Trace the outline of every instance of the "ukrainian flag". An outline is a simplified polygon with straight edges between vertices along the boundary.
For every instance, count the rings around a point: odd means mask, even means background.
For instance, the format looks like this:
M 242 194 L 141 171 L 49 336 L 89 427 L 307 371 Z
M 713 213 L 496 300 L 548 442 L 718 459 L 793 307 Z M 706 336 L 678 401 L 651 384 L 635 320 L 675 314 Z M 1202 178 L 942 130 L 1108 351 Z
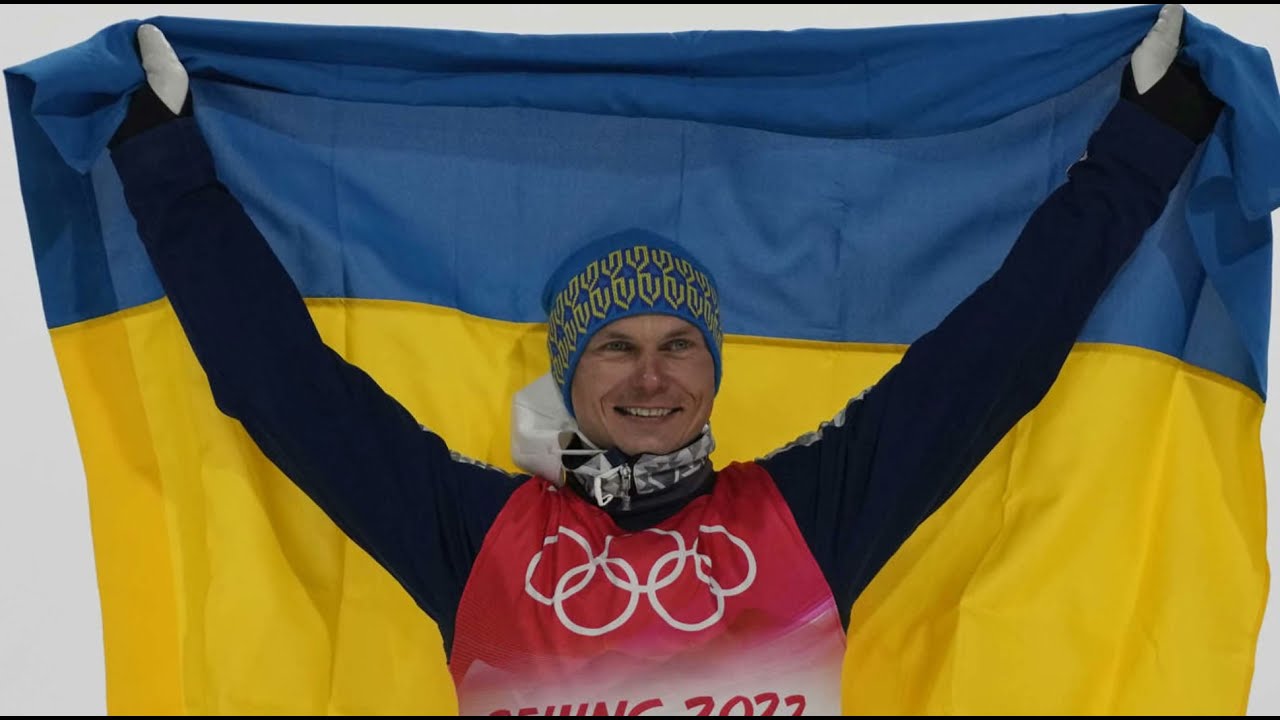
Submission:
M 508 468 L 511 395 L 548 369 L 538 295 L 547 274 L 580 240 L 624 227 L 647 227 L 681 240 L 713 269 L 722 288 L 726 372 L 714 415 L 718 465 L 765 454 L 832 416 L 997 267 L 1033 209 L 1059 182 L 1115 99 L 1126 57 L 1154 21 L 1155 6 L 1084 15 L 871 30 L 548 36 L 155 19 L 192 73 L 197 112 L 222 178 L 252 215 L 298 284 L 325 339 L 463 453 Z M 1230 108 L 1177 189 L 1169 207 L 1101 302 L 1049 396 L 1007 436 L 966 483 L 898 552 L 853 607 L 845 677 L 845 710 L 855 713 L 1243 713 L 1268 583 L 1260 423 L 1264 406 L 1272 212 L 1280 203 L 1280 104 L 1268 55 L 1188 16 L 1186 51 Z M 6 73 L 21 179 L 45 311 L 86 468 L 102 604 L 110 713 L 449 713 L 457 711 L 438 632 L 404 592 L 262 456 L 237 423 L 221 415 L 143 252 L 105 147 L 141 78 L 130 22 Z

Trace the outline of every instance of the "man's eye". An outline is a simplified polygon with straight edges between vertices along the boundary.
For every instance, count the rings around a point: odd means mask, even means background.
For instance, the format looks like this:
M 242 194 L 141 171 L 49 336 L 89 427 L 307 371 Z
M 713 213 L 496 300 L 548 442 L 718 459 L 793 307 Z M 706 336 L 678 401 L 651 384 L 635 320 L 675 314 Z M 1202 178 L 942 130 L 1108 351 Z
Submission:
M 602 346 L 602 349 L 608 351 L 621 352 L 629 349 L 629 344 L 623 341 L 611 341 Z
M 694 347 L 694 343 L 690 340 L 681 338 L 673 340 L 668 343 L 668 349 L 672 351 L 681 351 L 688 350 Z

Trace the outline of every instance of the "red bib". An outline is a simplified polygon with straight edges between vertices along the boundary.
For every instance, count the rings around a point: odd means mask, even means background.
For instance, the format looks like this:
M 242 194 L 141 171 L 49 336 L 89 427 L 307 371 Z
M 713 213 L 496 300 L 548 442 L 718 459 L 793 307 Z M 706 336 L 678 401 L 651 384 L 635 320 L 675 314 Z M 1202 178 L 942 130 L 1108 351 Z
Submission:
M 487 535 L 460 601 L 450 665 L 463 715 L 706 714 L 798 715 L 839 713 L 844 634 L 832 594 L 771 477 L 755 463 L 732 465 L 718 473 L 715 488 L 655 528 L 633 533 L 622 531 L 603 510 L 541 479 L 530 480 L 514 493 Z

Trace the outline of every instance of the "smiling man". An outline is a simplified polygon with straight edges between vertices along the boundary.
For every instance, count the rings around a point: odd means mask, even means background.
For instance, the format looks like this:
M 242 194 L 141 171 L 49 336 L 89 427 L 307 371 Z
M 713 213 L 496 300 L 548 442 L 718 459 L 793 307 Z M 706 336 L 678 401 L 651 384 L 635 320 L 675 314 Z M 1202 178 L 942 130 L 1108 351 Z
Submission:
M 614 447 L 628 455 L 660 453 L 689 444 L 704 428 L 710 416 L 717 369 L 704 338 L 693 326 L 675 316 L 649 315 L 617 320 L 590 339 L 573 378 L 571 407 L 578 408 L 576 416 L 582 432 L 602 447 Z
M 548 342 L 551 370 L 562 405 L 551 402 L 550 415 L 562 410 L 572 415 L 567 434 L 559 438 L 570 459 L 567 468 L 587 478 L 584 486 L 602 507 L 607 496 L 617 499 L 621 509 L 630 511 L 634 497 L 665 488 L 702 470 L 713 446 L 708 423 L 721 376 L 721 337 L 718 293 L 710 273 L 679 246 L 651 232 L 633 229 L 600 239 L 570 256 L 550 278 L 542 300 L 548 315 Z M 681 449 L 686 463 L 663 457 Z
M 579 282 L 557 293 L 549 310 L 548 343 L 557 384 L 565 390 L 565 407 L 574 409 L 581 431 L 600 447 L 614 447 L 627 454 L 660 453 L 684 446 L 704 430 L 720 378 L 720 338 L 715 291 L 705 270 L 683 258 L 680 249 L 657 236 L 632 230 L 587 248 L 602 255 L 573 279 Z M 590 303 L 592 315 L 584 330 L 578 328 L 579 303 Z M 598 288 L 591 287 L 591 276 L 598 273 L 609 281 Z M 550 288 L 569 286 L 567 278 L 553 277 Z M 583 259 L 579 254 L 564 266 L 570 268 Z M 587 340 L 575 344 L 574 333 Z M 685 273 L 676 272 L 676 261 Z
M 563 262 L 546 285 L 551 401 L 517 398 L 516 408 L 537 405 L 550 424 L 513 423 L 531 475 L 513 475 L 460 458 L 363 373 L 324 345 L 288 275 L 240 204 L 220 181 L 194 117 L 184 69 L 157 29 L 144 25 L 138 36 L 147 79 L 110 147 L 143 242 L 223 411 L 240 421 L 265 454 L 399 581 L 441 630 L 464 714 L 686 713 L 715 714 L 838 713 L 844 640 L 853 601 L 913 530 L 945 501 L 998 442 L 1047 392 L 1093 307 L 1154 221 L 1221 110 L 1194 70 L 1177 62 L 1182 10 L 1169 5 L 1134 55 L 1116 104 L 1068 175 L 1033 214 L 1001 268 L 907 351 L 900 364 L 818 429 L 762 459 L 712 468 L 709 419 L 723 372 L 719 290 L 710 271 L 678 244 L 646 230 L 626 230 L 591 242 Z

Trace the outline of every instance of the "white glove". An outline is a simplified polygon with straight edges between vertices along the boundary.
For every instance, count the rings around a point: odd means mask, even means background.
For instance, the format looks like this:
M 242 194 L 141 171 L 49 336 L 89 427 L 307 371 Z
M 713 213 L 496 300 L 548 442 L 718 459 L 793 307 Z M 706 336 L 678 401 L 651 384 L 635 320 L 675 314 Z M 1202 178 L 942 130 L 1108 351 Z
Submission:
M 189 78 L 187 72 L 179 60 L 175 52 L 161 31 L 153 25 L 143 24 L 138 28 L 137 35 L 142 65 L 151 88 L 160 99 L 175 115 L 180 114 L 189 90 Z
M 1145 93 L 1162 78 L 1178 54 L 1184 17 L 1184 8 L 1177 4 L 1168 4 L 1163 6 L 1155 24 L 1132 54 L 1131 63 L 1136 89 L 1140 95 Z

